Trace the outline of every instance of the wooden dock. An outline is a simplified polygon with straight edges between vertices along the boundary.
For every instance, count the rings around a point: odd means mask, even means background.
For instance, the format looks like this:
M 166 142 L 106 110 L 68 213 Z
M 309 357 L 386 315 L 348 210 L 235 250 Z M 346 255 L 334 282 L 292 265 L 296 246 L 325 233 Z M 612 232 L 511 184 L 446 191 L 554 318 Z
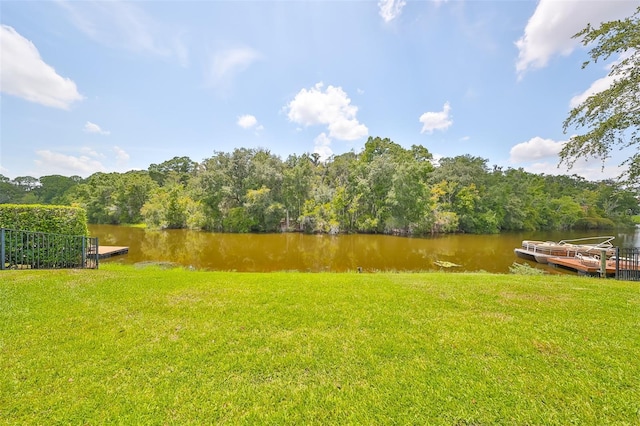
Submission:
M 129 250 L 129 247 L 119 246 L 104 246 L 100 245 L 98 248 L 98 255 L 99 259 L 102 259 L 114 256 L 119 255 L 127 254 Z
M 553 257 L 548 259 L 548 264 L 555 267 L 559 267 L 577 272 L 579 274 L 583 275 L 600 276 L 600 262 L 585 262 L 577 258 L 559 257 Z M 615 261 L 606 261 L 606 276 L 615 276 L 616 270 L 615 265 Z
M 570 270 L 582 275 L 596 276 L 600 276 L 600 266 L 599 262 L 587 261 L 581 260 L 577 258 L 555 257 L 548 259 L 548 264 L 555 267 L 559 267 Z M 640 266 L 637 262 L 631 262 L 620 258 L 619 265 L 620 271 L 640 271 Z M 616 276 L 616 260 L 610 259 L 606 261 L 606 276 Z

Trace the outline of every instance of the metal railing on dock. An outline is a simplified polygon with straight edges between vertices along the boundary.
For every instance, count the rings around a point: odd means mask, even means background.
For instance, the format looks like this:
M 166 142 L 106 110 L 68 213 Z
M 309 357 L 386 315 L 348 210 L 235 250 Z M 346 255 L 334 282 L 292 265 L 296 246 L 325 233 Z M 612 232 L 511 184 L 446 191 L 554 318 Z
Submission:
M 620 280 L 635 281 L 640 281 L 640 248 L 617 248 L 615 257 L 616 269 L 616 278 Z
M 98 249 L 98 238 L 17 230 L 0 228 L 0 270 L 9 269 L 59 269 L 82 268 L 97 269 L 99 264 Z

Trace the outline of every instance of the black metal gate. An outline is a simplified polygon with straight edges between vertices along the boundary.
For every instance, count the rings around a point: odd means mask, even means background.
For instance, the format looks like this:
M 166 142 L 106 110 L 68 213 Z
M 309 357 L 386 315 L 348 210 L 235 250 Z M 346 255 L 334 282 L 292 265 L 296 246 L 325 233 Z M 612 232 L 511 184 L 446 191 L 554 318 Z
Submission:
M 616 258 L 616 278 L 620 280 L 636 281 L 640 281 L 640 248 L 617 248 Z
M 98 238 L 16 230 L 0 228 L 0 270 L 9 269 L 54 269 L 83 268 L 98 269 Z

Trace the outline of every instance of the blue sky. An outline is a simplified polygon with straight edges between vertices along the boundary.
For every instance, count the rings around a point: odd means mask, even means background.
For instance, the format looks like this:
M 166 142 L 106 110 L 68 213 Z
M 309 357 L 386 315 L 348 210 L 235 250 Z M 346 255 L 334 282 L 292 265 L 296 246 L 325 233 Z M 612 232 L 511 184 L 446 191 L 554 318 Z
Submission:
M 606 0 L 476 1 L 335 1 L 98 1 L 0 1 L 0 173 L 11 178 L 54 174 L 87 176 L 95 172 L 138 170 L 180 155 L 199 162 L 219 151 L 230 152 L 236 147 L 265 148 L 285 159 L 290 154 L 318 152 L 324 157 L 363 148 L 368 136 L 387 137 L 405 147 L 420 143 L 438 158 L 467 154 L 487 158 L 489 166 L 522 167 L 534 173 L 565 174 L 566 167 L 558 167 L 558 151 L 573 131 L 563 134 L 562 125 L 572 104 L 608 85 L 606 62 L 581 69 L 588 51 L 570 37 L 585 26 L 632 15 L 639 1 Z M 602 166 L 600 160 L 580 161 L 571 172 L 596 180 L 617 176 L 624 153 L 616 154 Z

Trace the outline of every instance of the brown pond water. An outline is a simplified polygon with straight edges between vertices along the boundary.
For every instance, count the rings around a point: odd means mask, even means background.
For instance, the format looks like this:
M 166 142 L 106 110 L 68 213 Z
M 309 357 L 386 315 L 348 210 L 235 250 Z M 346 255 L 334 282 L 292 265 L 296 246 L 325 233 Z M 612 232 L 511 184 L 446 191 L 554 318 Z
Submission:
M 552 232 L 515 233 L 492 235 L 472 235 L 462 234 L 420 238 L 413 238 L 379 235 L 308 235 L 296 233 L 278 234 L 225 234 L 183 230 L 152 231 L 131 227 L 107 225 L 89 225 L 91 235 L 99 238 L 100 245 L 129 246 L 129 254 L 101 260 L 101 263 L 114 262 L 133 264 L 141 262 L 168 262 L 197 269 L 251 272 L 292 271 L 314 272 L 327 271 L 336 272 L 355 271 L 360 267 L 364 272 L 385 271 L 418 271 L 443 269 L 434 262 L 441 261 L 454 263 L 461 266 L 446 269 L 450 271 L 480 271 L 507 273 L 514 261 L 527 262 L 514 256 L 513 249 L 520 246 L 523 239 L 554 240 L 600 235 L 606 233 Z M 640 227 L 629 231 L 608 234 L 616 236 L 615 245 L 632 247 L 640 245 Z M 533 266 L 554 272 L 553 268 L 529 262 Z

